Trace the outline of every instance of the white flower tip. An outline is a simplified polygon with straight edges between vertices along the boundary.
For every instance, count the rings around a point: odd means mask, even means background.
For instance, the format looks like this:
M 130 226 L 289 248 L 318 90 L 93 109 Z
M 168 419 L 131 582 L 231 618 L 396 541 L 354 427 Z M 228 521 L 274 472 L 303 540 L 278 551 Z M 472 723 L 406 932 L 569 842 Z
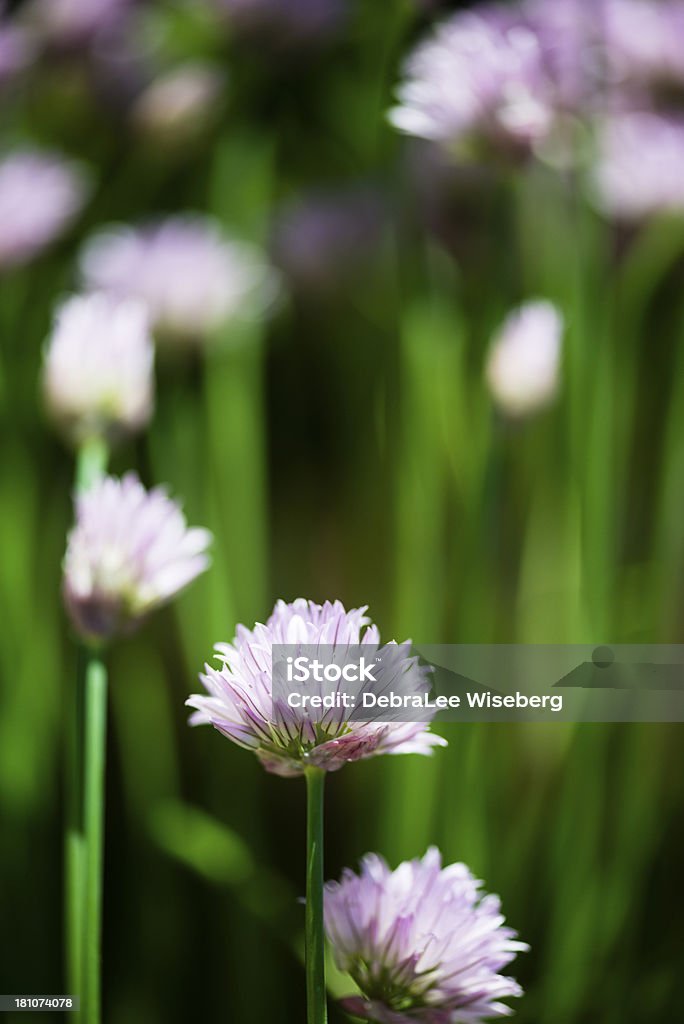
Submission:
M 510 313 L 493 339 L 485 370 L 486 379 L 494 401 L 504 414 L 515 417 L 528 415 L 548 405 L 554 399 L 558 386 L 564 321 L 561 313 L 552 303 L 545 300 L 533 300 Z

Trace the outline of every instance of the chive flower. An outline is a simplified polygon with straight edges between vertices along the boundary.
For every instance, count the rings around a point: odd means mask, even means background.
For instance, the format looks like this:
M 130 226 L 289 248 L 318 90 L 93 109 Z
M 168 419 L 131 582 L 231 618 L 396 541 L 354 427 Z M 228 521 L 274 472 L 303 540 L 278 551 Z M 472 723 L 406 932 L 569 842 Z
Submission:
M 289 604 L 279 600 L 266 624 L 256 624 L 251 631 L 240 624 L 233 642 L 214 645 L 219 668 L 206 665 L 200 678 L 209 696 L 193 694 L 186 703 L 195 710 L 190 724 L 209 724 L 237 744 L 254 752 L 267 771 L 283 776 L 298 776 L 310 766 L 333 772 L 349 762 L 380 754 L 431 753 L 433 747 L 447 742 L 429 731 L 429 714 L 416 715 L 422 721 L 355 721 L 351 709 L 337 708 L 335 713 L 322 708 L 316 713 L 307 708 L 292 707 L 277 694 L 274 699 L 272 645 L 328 646 L 343 657 L 349 646 L 368 645 L 369 653 L 376 653 L 380 639 L 379 632 L 366 615 L 366 607 L 348 610 L 338 601 L 321 604 L 300 598 Z M 425 672 L 411 658 L 411 683 L 417 695 L 429 690 Z M 403 668 L 408 664 L 402 654 Z
M 594 201 L 601 211 L 614 219 L 627 222 L 636 222 L 660 214 L 676 214 L 680 216 L 684 213 L 684 119 L 644 111 L 617 114 L 604 120 L 599 126 L 597 134 L 596 159 L 591 172 L 591 182 Z
M 159 487 L 148 492 L 132 472 L 120 479 L 105 476 L 76 498 L 76 522 L 69 535 L 64 563 L 63 593 L 67 610 L 77 632 L 89 639 L 106 640 L 119 633 L 130 631 L 151 612 L 173 598 L 208 567 L 211 535 L 206 529 L 188 527 L 180 507 Z
M 86 285 L 90 288 L 139 299 L 147 305 L 155 332 L 161 340 L 173 342 L 203 341 L 229 321 L 249 317 L 262 310 L 273 297 L 274 281 L 260 251 L 227 235 L 217 221 L 200 215 L 183 214 L 136 227 L 114 227 L 104 230 L 91 239 L 84 249 L 81 266 Z
M 58 309 L 44 357 L 43 386 L 47 408 L 53 420 L 72 442 L 78 444 L 94 436 L 113 441 L 122 435 L 135 433 L 149 421 L 153 406 L 153 372 L 154 350 L 145 307 L 135 300 L 120 300 L 98 293 L 68 298 Z
M 517 940 L 517 933 L 505 925 L 498 897 L 482 893 L 481 884 L 464 864 L 456 863 L 443 868 L 440 851 L 433 847 L 420 859 L 404 862 L 393 872 L 382 858 L 372 853 L 362 860 L 360 874 L 345 869 L 340 882 L 327 882 L 324 895 L 325 930 L 338 967 L 352 977 L 361 993 L 343 999 L 343 1006 L 351 1015 L 382 1024 L 478 1024 L 485 1019 L 507 1015 L 513 1012 L 502 1000 L 523 994 L 517 982 L 501 973 L 527 945 Z
M 29 262 L 66 231 L 81 209 L 87 197 L 88 188 L 85 174 L 78 165 L 56 154 L 32 149 L 22 149 L 10 153 L 0 160 L 0 270 L 20 266 Z
M 460 12 L 438 26 L 408 57 L 397 93 L 398 104 L 389 113 L 390 122 L 402 132 L 440 143 L 460 153 L 484 146 L 506 151 L 525 152 L 549 131 L 552 119 L 551 89 L 540 40 L 530 27 L 521 22 L 517 13 L 491 4 L 474 11 Z
M 676 88 L 684 85 L 684 54 L 681 43 L 684 27 L 684 3 L 680 0 L 603 0 L 599 22 L 602 27 L 605 43 L 605 61 L 614 83 L 622 88 L 636 89 L 643 86 L 657 94 L 660 89 Z

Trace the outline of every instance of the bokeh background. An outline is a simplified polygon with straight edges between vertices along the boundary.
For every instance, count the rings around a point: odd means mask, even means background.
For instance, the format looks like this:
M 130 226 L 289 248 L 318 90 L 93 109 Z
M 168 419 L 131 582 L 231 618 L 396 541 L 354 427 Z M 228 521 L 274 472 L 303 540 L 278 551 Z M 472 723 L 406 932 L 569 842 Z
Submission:
M 104 999 L 108 1023 L 303 1020 L 304 784 L 268 776 L 254 759 L 209 730 L 189 730 L 183 703 L 215 641 L 231 639 L 237 622 L 264 620 L 277 597 L 341 598 L 349 607 L 367 603 L 384 636 L 423 642 L 681 642 L 684 605 L 684 367 L 682 345 L 684 220 L 671 211 L 624 225 L 595 207 L 578 171 L 539 159 L 453 161 L 430 144 L 400 136 L 385 119 L 402 60 L 417 38 L 457 5 L 402 0 L 232 3 L 175 0 L 130 4 L 51 2 L 4 6 L 0 23 L 0 134 L 4 154 L 29 144 L 75 157 L 90 174 L 91 196 L 67 232 L 29 261 L 0 268 L 1 409 L 0 544 L 0 916 L 3 938 L 0 990 L 11 994 L 63 992 L 61 755 L 65 699 L 77 656 L 60 603 L 60 565 L 72 512 L 73 458 L 44 417 L 39 386 L 41 352 L 56 301 L 77 286 L 78 249 L 96 226 L 188 210 L 207 212 L 235 235 L 262 245 L 281 274 L 280 297 L 265 318 L 230 326 L 207 346 L 157 356 L 157 412 L 148 433 L 114 453 L 114 471 L 135 467 L 146 483 L 167 483 L 193 523 L 210 526 L 216 536 L 212 571 L 113 653 L 108 760 Z M 681 1015 L 684 754 L 681 725 L 446 725 L 449 749 L 432 759 L 386 758 L 355 765 L 328 780 L 327 877 L 374 848 L 394 863 L 438 843 L 447 860 L 464 860 L 502 898 L 509 921 L 533 947 L 514 967 L 527 993 L 515 1008 L 521 1024 L 673 1024 Z M 524 420 L 506 418 L 493 404 L 482 374 L 492 333 L 511 306 L 539 294 L 559 304 L 567 323 L 558 395 L 551 406 Z M 211 73 L 212 90 L 191 114 L 144 112 L 140 96 L 159 76 L 189 64 Z M 344 994 L 346 982 L 331 973 L 331 992 Z

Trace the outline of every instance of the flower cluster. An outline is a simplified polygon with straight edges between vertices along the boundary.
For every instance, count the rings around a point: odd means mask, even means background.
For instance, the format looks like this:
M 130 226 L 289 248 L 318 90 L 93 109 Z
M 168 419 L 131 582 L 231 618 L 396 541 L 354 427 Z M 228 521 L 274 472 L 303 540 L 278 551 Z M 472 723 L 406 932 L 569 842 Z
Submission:
M 397 92 L 398 103 L 390 112 L 390 120 L 400 131 L 438 143 L 460 158 L 492 149 L 507 155 L 533 154 L 553 164 L 592 162 L 593 197 L 602 210 L 611 217 L 630 219 L 682 207 L 674 179 L 684 177 L 684 150 L 681 143 L 684 120 L 684 2 L 678 0 L 520 0 L 516 5 L 488 4 L 456 14 L 438 26 L 409 56 Z M 632 180 L 637 197 L 624 185 Z
M 76 498 L 76 524 L 69 535 L 64 563 L 64 597 L 73 625 L 84 637 L 105 640 L 132 629 L 153 610 L 171 599 L 209 566 L 207 550 L 211 540 L 210 532 L 199 528 L 189 528 L 179 507 L 160 487 L 148 492 L 133 473 L 129 473 L 121 479 L 106 476 Z
M 434 746 L 446 743 L 442 738 L 429 732 L 427 721 L 404 722 L 352 721 L 349 711 L 330 712 L 322 708 L 314 715 L 307 709 L 293 708 L 273 691 L 273 645 L 327 646 L 343 651 L 350 646 L 368 645 L 369 652 L 376 653 L 380 640 L 379 632 L 361 608 L 347 611 L 339 601 L 319 604 L 300 598 L 290 604 L 279 600 L 266 624 L 257 624 L 252 631 L 240 625 L 233 643 L 218 643 L 215 648 L 220 667 L 205 666 L 205 672 L 200 678 L 210 696 L 192 695 L 186 703 L 197 710 L 191 719 L 192 724 L 210 724 L 229 739 L 254 752 L 267 770 L 283 776 L 300 775 L 309 765 L 333 772 L 347 763 L 378 754 L 420 753 L 429 754 Z M 424 672 L 412 665 L 415 693 L 423 693 L 428 687 Z
M 344 999 L 343 1004 L 352 1015 L 383 1024 L 476 1024 L 486 1018 L 510 1014 L 510 1009 L 502 1000 L 523 994 L 519 984 L 501 973 L 520 951 L 528 950 L 512 929 L 505 927 L 498 897 L 482 894 L 481 885 L 463 863 L 442 868 L 440 851 L 431 847 L 422 859 L 403 863 L 394 871 L 376 854 L 365 857 L 358 875 L 346 869 L 340 881 L 325 885 L 325 927 L 338 967 L 352 976 L 362 994 Z

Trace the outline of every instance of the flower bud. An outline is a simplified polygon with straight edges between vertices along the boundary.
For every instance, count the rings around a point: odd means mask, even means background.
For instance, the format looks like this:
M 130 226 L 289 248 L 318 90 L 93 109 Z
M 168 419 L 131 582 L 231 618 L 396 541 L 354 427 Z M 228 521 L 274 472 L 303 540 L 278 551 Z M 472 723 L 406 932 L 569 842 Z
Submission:
M 485 370 L 486 379 L 494 401 L 504 414 L 513 417 L 528 415 L 549 404 L 557 393 L 563 326 L 563 318 L 555 306 L 547 301 L 531 301 L 511 312 L 493 339 Z
M 153 369 L 154 351 L 144 305 L 134 300 L 120 300 L 101 293 L 71 297 L 59 307 L 45 353 L 43 383 L 46 402 L 51 417 L 69 439 L 77 444 L 92 436 L 101 436 L 111 442 L 121 435 L 137 432 L 149 421 L 153 405 Z

